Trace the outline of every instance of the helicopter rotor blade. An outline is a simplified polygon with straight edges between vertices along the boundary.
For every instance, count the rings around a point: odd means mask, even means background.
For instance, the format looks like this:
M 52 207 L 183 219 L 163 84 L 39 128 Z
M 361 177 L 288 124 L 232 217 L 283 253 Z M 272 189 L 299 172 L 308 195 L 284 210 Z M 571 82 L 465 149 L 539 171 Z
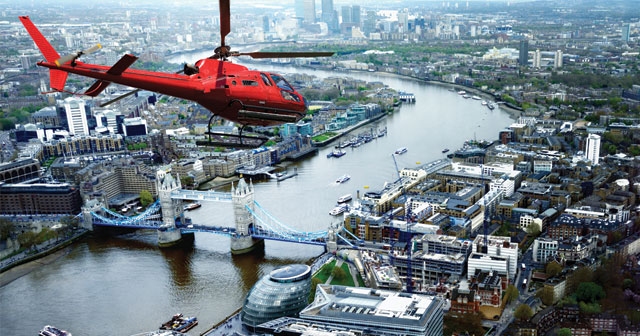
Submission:
M 226 36 L 230 33 L 230 5 L 229 0 L 219 0 L 220 24 L 221 46 L 226 46 L 225 41 Z
M 75 59 L 76 59 L 82 55 L 84 55 L 92 53 L 99 50 L 99 49 L 103 47 L 99 44 L 96 45 L 91 47 L 84 50 L 61 57 L 54 61 L 54 63 L 58 66 L 59 66 Z
M 293 58 L 316 57 L 329 57 L 335 54 L 333 52 L 251 52 L 247 53 L 236 53 L 231 55 L 236 56 L 249 56 L 256 59 L 269 58 Z
M 123 99 L 142 91 L 142 89 L 136 89 L 127 93 L 117 97 L 104 103 L 100 105 L 100 107 L 104 107 Z M 176 74 L 180 74 L 184 72 L 184 69 L 177 72 L 176 73 Z
M 116 102 L 120 100 L 128 97 L 136 93 L 142 90 L 140 89 L 136 89 L 127 93 L 117 97 L 107 102 L 100 105 L 100 107 L 104 107 L 111 104 Z

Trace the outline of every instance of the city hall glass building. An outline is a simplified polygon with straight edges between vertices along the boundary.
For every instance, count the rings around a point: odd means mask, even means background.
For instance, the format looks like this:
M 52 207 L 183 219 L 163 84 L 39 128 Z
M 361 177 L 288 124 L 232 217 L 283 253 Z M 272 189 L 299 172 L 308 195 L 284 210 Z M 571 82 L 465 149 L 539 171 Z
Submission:
M 279 268 L 262 277 L 251 290 L 247 296 L 241 314 L 242 322 L 247 328 L 252 329 L 260 324 L 285 316 L 297 316 L 298 313 L 307 306 L 311 288 L 311 270 L 308 265 L 295 264 Z

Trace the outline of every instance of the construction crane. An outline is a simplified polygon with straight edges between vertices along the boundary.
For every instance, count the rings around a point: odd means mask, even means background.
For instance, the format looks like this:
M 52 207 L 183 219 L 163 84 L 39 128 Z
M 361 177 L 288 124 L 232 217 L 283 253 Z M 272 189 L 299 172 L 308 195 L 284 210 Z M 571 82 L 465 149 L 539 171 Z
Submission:
M 398 178 L 397 182 L 401 183 L 402 196 L 402 200 L 405 207 L 405 218 L 407 233 L 407 248 L 408 252 L 407 259 L 407 282 L 406 289 L 408 293 L 412 293 L 413 289 L 412 266 L 412 262 L 411 258 L 412 254 L 412 224 L 411 207 L 407 205 L 408 200 L 406 195 L 405 190 L 395 156 L 396 155 L 392 153 L 391 155 L 393 159 L 397 174 Z M 393 230 L 389 233 L 392 234 Z

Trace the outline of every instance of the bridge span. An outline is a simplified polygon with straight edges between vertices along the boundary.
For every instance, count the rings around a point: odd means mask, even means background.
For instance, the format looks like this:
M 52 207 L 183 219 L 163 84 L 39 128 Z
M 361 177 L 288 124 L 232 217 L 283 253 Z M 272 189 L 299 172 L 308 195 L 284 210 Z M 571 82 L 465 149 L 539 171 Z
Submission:
M 241 179 L 236 186 L 232 185 L 231 192 L 201 191 L 183 190 L 179 181 L 163 170 L 158 170 L 156 180 L 159 199 L 151 205 L 142 213 L 130 217 L 111 211 L 97 201 L 89 201 L 83 208 L 82 217 L 84 226 L 90 229 L 94 227 L 116 227 L 132 229 L 152 229 L 158 231 L 158 244 L 162 247 L 176 245 L 186 236 L 196 233 L 210 233 L 228 236 L 231 240 L 231 252 L 235 254 L 247 253 L 264 244 L 264 240 L 272 240 L 304 244 L 323 246 L 330 251 L 335 251 L 339 243 L 357 247 L 352 242 L 359 239 L 345 230 L 341 224 L 321 231 L 307 232 L 296 229 L 283 223 L 261 206 L 254 198 L 253 184 Z M 205 202 L 232 203 L 236 223 L 234 227 L 211 226 L 194 223 L 184 216 L 184 200 Z

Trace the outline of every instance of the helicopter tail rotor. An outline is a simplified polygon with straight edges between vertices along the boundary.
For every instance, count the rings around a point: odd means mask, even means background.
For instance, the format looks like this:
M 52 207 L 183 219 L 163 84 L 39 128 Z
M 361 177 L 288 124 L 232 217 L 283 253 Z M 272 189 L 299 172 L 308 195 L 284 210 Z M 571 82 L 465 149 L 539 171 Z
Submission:
M 91 47 L 87 49 L 61 57 L 55 60 L 54 63 L 58 66 L 60 66 L 68 62 L 72 62 L 74 61 L 81 56 L 84 55 L 96 52 L 97 51 L 103 47 L 99 44 L 96 45 Z

